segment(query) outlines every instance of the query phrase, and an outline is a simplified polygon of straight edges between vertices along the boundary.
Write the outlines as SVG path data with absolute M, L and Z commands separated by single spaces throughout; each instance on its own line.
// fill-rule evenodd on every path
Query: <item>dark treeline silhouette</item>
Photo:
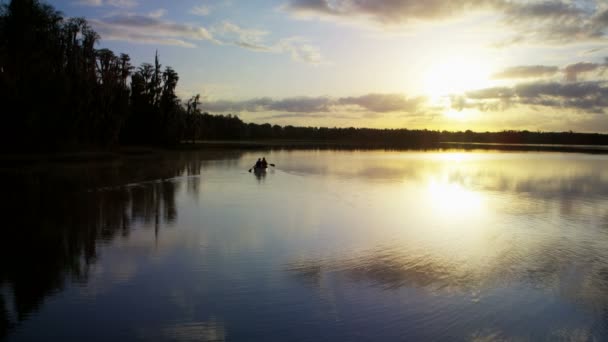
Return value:
M 175 93 L 179 75 L 170 67 L 162 68 L 157 55 L 153 64 L 144 63 L 138 69 L 132 66 L 128 55 L 115 53 L 107 49 L 95 49 L 100 37 L 83 18 L 64 19 L 53 7 L 35 0 L 15 0 L 2 7 L 0 15 L 0 99 L 3 105 L 3 124 L 0 130 L 1 147 L 13 150 L 17 148 L 56 149 L 74 146 L 106 146 L 120 143 L 171 144 L 178 143 L 186 114 Z
M 64 19 L 53 7 L 36 0 L 14 0 L 0 8 L 0 100 L 3 106 L 0 134 L 0 149 L 11 151 L 22 150 L 56 150 L 85 147 L 104 147 L 129 144 L 167 146 L 200 140 L 264 140 L 268 139 L 303 140 L 322 142 L 348 142 L 352 144 L 383 147 L 400 147 L 435 146 L 440 142 L 512 143 L 539 144 L 608 144 L 608 135 L 565 132 L 557 133 L 518 131 L 488 132 L 483 133 L 396 129 L 301 127 L 246 123 L 232 115 L 213 115 L 203 113 L 199 94 L 183 102 L 174 94 L 180 77 L 171 67 L 162 67 L 157 53 L 153 64 L 146 63 L 134 68 L 127 54 L 116 54 L 108 49 L 95 49 L 100 37 L 83 18 Z
M 512 130 L 497 132 L 450 131 L 397 129 L 343 128 L 309 127 L 279 126 L 280 125 L 245 123 L 235 116 L 231 115 L 211 115 L 207 113 L 193 115 L 193 120 L 197 124 L 190 127 L 198 127 L 190 132 L 190 140 L 265 140 L 269 139 L 280 140 L 302 140 L 335 143 L 346 142 L 356 145 L 390 147 L 429 147 L 436 146 L 443 142 L 519 144 L 564 144 L 587 145 L 608 145 L 608 135 L 595 133 L 514 131 Z

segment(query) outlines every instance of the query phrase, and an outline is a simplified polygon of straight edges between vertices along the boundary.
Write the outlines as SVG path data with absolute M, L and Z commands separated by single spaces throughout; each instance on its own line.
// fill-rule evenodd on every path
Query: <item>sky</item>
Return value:
M 163 65 L 173 67 L 179 74 L 178 94 L 185 99 L 195 94 L 201 94 L 203 110 L 213 114 L 233 114 L 248 122 L 286 125 L 492 131 L 506 130 L 608 132 L 608 0 L 275 0 L 55 0 L 47 2 L 68 17 L 85 17 L 102 38 L 98 46 L 129 54 L 134 64 L 153 61 L 156 50 Z

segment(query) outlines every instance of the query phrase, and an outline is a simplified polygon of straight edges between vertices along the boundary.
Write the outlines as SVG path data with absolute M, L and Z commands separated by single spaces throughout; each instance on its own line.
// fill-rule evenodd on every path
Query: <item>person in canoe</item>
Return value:
M 265 170 L 269 165 L 273 167 L 275 167 L 275 164 L 269 163 L 266 161 L 265 157 L 261 158 L 258 158 L 258 159 L 253 167 L 248 170 L 250 172 L 253 170 Z

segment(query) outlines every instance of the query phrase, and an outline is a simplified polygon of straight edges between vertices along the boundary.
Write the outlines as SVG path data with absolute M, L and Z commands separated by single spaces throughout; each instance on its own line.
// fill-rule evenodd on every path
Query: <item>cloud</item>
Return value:
M 135 0 L 81 0 L 74 3 L 76 4 L 86 6 L 91 6 L 95 7 L 108 6 L 123 8 L 132 8 L 137 6 L 138 2 Z
M 165 9 L 158 9 L 156 10 L 151 12 L 147 15 L 153 18 L 160 18 L 166 15 L 167 14 L 167 10 Z
M 115 15 L 99 19 L 93 19 L 89 20 L 91 24 L 101 35 L 103 39 L 112 40 L 118 40 L 153 44 L 174 45 L 186 47 L 195 47 L 193 41 L 205 41 L 218 42 L 206 28 L 194 25 L 182 24 L 162 19 L 166 11 L 161 9 L 146 15 L 130 14 L 128 13 Z
M 254 29 L 246 29 L 228 21 L 224 21 L 220 25 L 216 25 L 212 30 L 215 34 L 221 37 L 225 41 L 238 46 L 249 49 L 259 51 L 269 51 L 273 48 L 266 46 L 263 41 L 268 32 L 266 31 Z
M 311 44 L 305 39 L 301 37 L 294 37 L 284 38 L 272 43 L 267 43 L 266 38 L 270 33 L 264 30 L 243 28 L 233 23 L 226 21 L 209 29 L 193 24 L 183 24 L 163 19 L 167 12 L 165 9 L 158 9 L 145 15 L 129 13 L 120 13 L 97 19 L 90 19 L 89 22 L 102 37 L 107 40 L 116 40 L 150 44 L 172 45 L 191 48 L 196 47 L 195 42 L 200 41 L 208 41 L 220 45 L 229 44 L 255 51 L 262 52 L 283 53 L 291 56 L 293 60 L 313 64 L 320 64 L 324 62 L 318 47 Z
M 257 117 L 257 120 L 266 120 L 287 119 L 315 118 L 320 119 L 327 118 L 327 114 L 313 113 L 284 113 L 280 114 L 276 114 L 264 116 Z M 352 120 L 357 118 L 351 115 L 347 115 L 334 113 L 331 116 L 332 119 L 348 120 Z
M 80 0 L 73 3 L 75 4 L 85 6 L 89 6 L 98 7 L 103 5 L 103 0 Z
M 280 40 L 273 48 L 278 51 L 283 52 L 290 54 L 293 60 L 294 60 L 311 64 L 322 64 L 324 61 L 319 48 L 315 46 L 310 44 L 305 38 L 299 37 L 291 37 Z
M 483 8 L 496 2 L 492 0 L 453 0 L 448 2 L 440 0 L 429 0 L 425 1 L 413 0 L 404 0 L 400 1 L 390 0 L 292 0 L 284 6 L 284 9 L 298 15 L 307 16 L 317 16 L 343 18 L 362 18 L 371 20 L 378 23 L 387 24 L 401 24 L 416 20 L 435 20 L 455 16 L 470 10 Z
M 268 97 L 251 99 L 240 101 L 227 101 L 223 100 L 210 102 L 203 102 L 201 106 L 205 111 L 216 112 L 258 112 L 275 111 L 298 112 L 328 112 L 332 101 L 326 97 L 303 97 L 294 97 L 281 100 L 274 100 Z
M 209 15 L 211 11 L 210 7 L 202 5 L 198 6 L 196 6 L 192 8 L 189 12 L 189 13 L 200 16 L 205 16 Z
M 491 87 L 493 88 L 479 89 L 481 90 L 470 91 L 465 93 L 467 98 L 474 99 L 502 99 L 509 98 L 514 96 L 514 92 L 512 88 L 506 87 Z
M 606 113 L 608 106 L 608 82 L 600 81 L 572 82 L 568 83 L 538 81 L 519 84 L 512 87 L 497 87 L 468 92 L 462 98 L 452 102 L 452 108 L 460 110 L 473 107 L 483 111 L 503 110 L 514 105 L 526 105 L 565 109 L 589 113 Z
M 564 68 L 565 78 L 569 81 L 577 81 L 579 74 L 583 73 L 587 73 L 595 71 L 600 71 L 602 74 L 604 70 L 605 71 L 608 66 L 608 61 L 602 64 L 585 62 L 581 62 L 574 64 L 569 65 Z
M 414 114 L 422 111 L 426 102 L 426 98 L 422 97 L 414 97 L 410 98 L 402 94 L 367 94 L 362 96 L 342 97 L 337 98 L 324 96 L 318 97 L 311 97 L 303 96 L 287 98 L 279 100 L 275 100 L 266 97 L 240 101 L 217 101 L 203 102 L 202 107 L 204 110 L 212 112 L 277 112 L 300 113 L 324 113 L 333 112 L 347 108 L 351 111 L 363 111 L 377 113 L 402 112 Z
M 568 65 L 561 69 L 556 66 L 533 65 L 531 66 L 516 66 L 505 69 L 497 73 L 492 76 L 493 79 L 506 79 L 529 78 L 544 78 L 553 76 L 559 72 L 563 73 L 565 80 L 572 82 L 576 82 L 580 74 L 587 74 L 596 72 L 598 76 L 602 76 L 605 71 L 608 67 L 608 58 L 606 58 L 604 63 L 580 62 Z
M 509 68 L 497 73 L 492 76 L 493 79 L 525 78 L 544 77 L 553 75 L 559 71 L 559 68 L 555 66 L 532 65 L 530 66 L 517 66 Z
M 355 105 L 372 112 L 392 112 L 399 111 L 412 113 L 417 111 L 422 104 L 426 102 L 426 98 L 422 97 L 407 98 L 407 97 L 401 94 L 369 94 L 357 97 L 349 97 L 341 98 L 337 101 L 343 105 Z
M 515 31 L 515 35 L 502 42 L 500 45 L 512 44 L 526 41 L 542 41 L 548 43 L 561 43 L 565 42 L 576 43 L 582 40 L 601 40 L 606 38 L 608 26 L 608 9 L 593 2 L 579 2 L 560 0 L 554 1 L 494 0 L 429 0 L 425 1 L 413 0 L 290 0 L 282 8 L 298 17 L 314 17 L 362 23 L 373 23 L 379 26 L 406 26 L 420 22 L 442 22 L 449 19 L 458 19 L 473 15 L 485 13 L 495 14 L 499 21 Z
M 554 2 L 545 1 L 534 3 L 511 3 L 507 8 L 504 21 L 519 32 L 520 41 L 542 41 L 546 43 L 577 43 L 581 41 L 589 41 L 605 39 L 607 25 L 598 20 L 599 9 L 585 7 L 583 3 L 558 1 Z
M 247 49 L 264 52 L 282 53 L 290 55 L 293 60 L 311 64 L 320 64 L 324 62 L 321 54 L 319 48 L 313 45 L 306 39 L 302 37 L 293 37 L 283 38 L 273 43 L 266 42 L 266 37 L 270 34 L 267 31 L 255 29 L 246 29 L 225 20 L 221 25 L 216 25 L 213 29 L 214 34 L 226 42 Z

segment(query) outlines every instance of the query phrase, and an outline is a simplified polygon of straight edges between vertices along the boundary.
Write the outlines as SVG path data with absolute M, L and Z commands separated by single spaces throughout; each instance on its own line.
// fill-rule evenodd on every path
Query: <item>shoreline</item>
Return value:
M 424 151 L 431 150 L 446 151 L 458 149 L 471 150 L 523 151 L 534 151 L 580 153 L 603 154 L 608 154 L 608 145 L 576 145 L 554 144 L 527 144 L 460 142 L 437 142 L 422 144 L 405 144 L 365 143 L 345 141 L 317 141 L 295 140 L 262 140 L 240 141 L 210 140 L 208 141 L 198 141 L 193 144 L 183 144 L 187 149 L 224 148 L 257 149 L 336 149 L 385 150 L 406 151 L 417 150 Z
M 119 160 L 123 158 L 154 158 L 166 153 L 196 151 L 217 151 L 235 149 L 251 150 L 300 149 L 370 150 L 416 151 L 446 151 L 455 150 L 478 151 L 510 151 L 553 152 L 597 154 L 608 154 L 608 145 L 575 145 L 553 144 L 519 144 L 497 143 L 457 142 L 443 142 L 420 144 L 406 144 L 366 143 L 347 141 L 282 140 L 205 140 L 192 143 L 183 143 L 175 147 L 130 146 L 116 147 L 108 150 L 96 149 L 88 149 L 47 152 L 0 152 L 0 166 L 8 166 L 18 164 L 23 164 L 53 162 L 110 162 Z

